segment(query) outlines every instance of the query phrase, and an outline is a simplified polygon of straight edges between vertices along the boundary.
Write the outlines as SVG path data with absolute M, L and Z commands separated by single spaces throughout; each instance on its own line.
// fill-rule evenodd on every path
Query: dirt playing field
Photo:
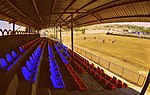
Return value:
M 150 67 L 150 46 L 150 40 L 137 38 L 129 37 L 125 37 L 117 36 L 102 34 L 86 34 L 76 33 L 78 34 L 74 34 L 74 45 L 91 53 L 109 61 L 125 68 L 134 72 L 141 73 L 146 76 Z M 66 35 L 64 36 L 63 37 L 63 43 L 67 44 L 65 45 L 70 45 L 70 35 Z

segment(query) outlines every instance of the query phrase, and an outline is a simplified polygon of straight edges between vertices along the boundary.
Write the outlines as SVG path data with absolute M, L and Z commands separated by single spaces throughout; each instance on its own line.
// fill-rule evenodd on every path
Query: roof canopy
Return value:
M 71 14 L 74 14 L 73 19 L 73 23 L 74 27 L 78 27 L 96 24 L 102 23 L 119 22 L 149 22 L 150 20 L 150 0 L 0 0 L 0 19 L 5 20 L 11 23 L 15 22 L 16 24 L 23 25 L 27 27 L 30 27 L 38 29 L 46 28 L 50 27 L 59 26 L 60 22 L 64 28 L 69 28 L 70 26 L 71 18 Z

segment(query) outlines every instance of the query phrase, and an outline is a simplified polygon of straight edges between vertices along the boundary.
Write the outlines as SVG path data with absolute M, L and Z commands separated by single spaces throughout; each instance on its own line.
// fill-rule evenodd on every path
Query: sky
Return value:
M 7 29 L 7 30 L 13 30 L 13 24 L 9 24 L 9 22 L 0 20 L 0 29 L 2 29 L 2 30 Z M 24 27 L 18 25 L 15 25 L 15 30 L 17 30 L 19 28 L 20 30 L 24 30 Z M 20 29 L 21 28 L 21 29 Z

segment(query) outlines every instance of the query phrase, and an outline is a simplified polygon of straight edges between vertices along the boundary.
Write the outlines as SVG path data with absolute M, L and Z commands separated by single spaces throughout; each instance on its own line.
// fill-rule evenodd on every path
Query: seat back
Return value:
M 18 56 L 16 52 L 14 51 L 11 52 L 13 58 L 17 58 Z
M 29 59 L 32 65 L 34 62 L 34 61 L 32 57 L 30 55 Z
M 50 70 L 51 74 L 53 72 L 59 72 L 59 68 L 57 67 L 51 67 Z
M 49 64 L 51 68 L 54 67 L 58 67 L 58 64 L 54 62 L 50 63 Z
M 9 65 L 4 58 L 0 58 L 0 67 L 3 69 Z
M 22 73 L 25 79 L 26 80 L 30 81 L 31 80 L 35 80 L 35 73 L 31 72 L 24 66 L 23 68 L 22 66 Z
M 59 73 L 61 72 L 50 72 L 53 74 L 51 76 L 54 78 L 62 78 L 61 74 Z
M 29 57 L 29 61 L 31 65 L 37 65 L 38 63 L 38 61 L 33 59 L 32 57 Z
M 13 60 L 12 56 L 10 54 L 6 54 L 6 58 L 7 62 L 11 63 Z
M 21 47 L 19 47 L 19 49 L 21 53 L 25 52 L 25 50 Z
M 37 65 L 30 65 L 32 64 L 28 61 L 26 61 L 26 65 L 29 71 L 33 72 L 37 72 Z

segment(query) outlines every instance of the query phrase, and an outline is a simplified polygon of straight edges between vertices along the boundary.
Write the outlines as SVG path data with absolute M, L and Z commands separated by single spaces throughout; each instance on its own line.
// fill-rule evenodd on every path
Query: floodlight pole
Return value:
M 61 21 L 60 23 L 60 43 L 62 43 L 62 39 L 61 30 Z
M 71 13 L 71 42 L 72 48 L 71 46 L 72 50 L 72 63 L 74 59 L 73 46 L 73 13 Z
M 150 71 L 149 69 L 149 74 L 148 75 L 145 83 L 143 88 L 142 89 L 141 93 L 140 94 L 140 95 L 144 95 L 150 83 Z

